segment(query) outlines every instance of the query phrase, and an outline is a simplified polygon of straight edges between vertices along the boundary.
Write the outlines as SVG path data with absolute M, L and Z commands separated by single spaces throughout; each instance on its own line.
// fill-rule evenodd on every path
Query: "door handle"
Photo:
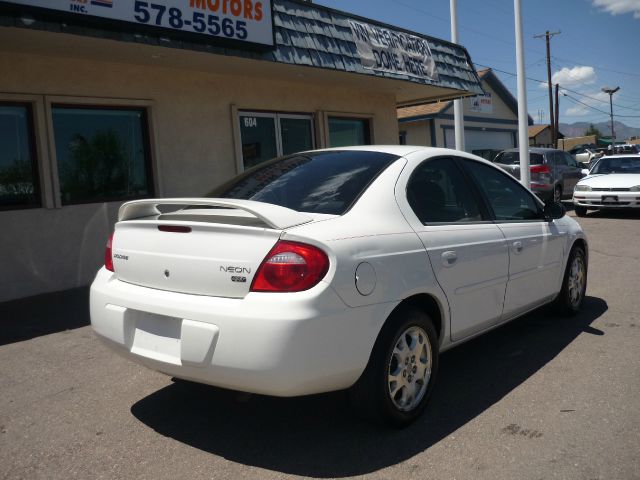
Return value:
M 517 241 L 512 244 L 514 253 L 519 254 L 523 251 L 523 246 L 522 242 L 518 241 Z
M 442 253 L 441 257 L 442 263 L 444 267 L 450 267 L 454 265 L 458 259 L 457 254 L 455 251 L 447 251 Z

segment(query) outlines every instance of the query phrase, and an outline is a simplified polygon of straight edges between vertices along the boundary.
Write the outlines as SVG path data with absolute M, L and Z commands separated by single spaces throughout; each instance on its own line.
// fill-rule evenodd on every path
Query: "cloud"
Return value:
M 634 18 L 640 19 L 640 0 L 592 0 L 593 5 L 613 15 L 618 15 L 622 14 L 633 13 Z
M 569 88 L 572 87 L 585 84 L 593 84 L 596 80 L 596 74 L 594 68 L 590 66 L 576 66 L 570 69 L 565 67 L 560 70 L 555 72 L 552 76 L 552 84 L 560 84 L 560 86 Z M 547 88 L 547 83 L 545 82 L 542 87 Z
M 569 92 L 566 93 L 581 101 L 583 104 L 576 103 L 566 97 L 561 97 L 565 100 L 565 104 L 570 104 L 571 106 L 565 110 L 565 116 L 576 117 L 580 117 L 599 113 L 588 106 L 590 106 L 602 111 L 608 111 L 609 108 L 607 104 L 609 101 L 609 95 L 601 91 L 591 93 L 585 93 L 589 96 L 579 96 Z

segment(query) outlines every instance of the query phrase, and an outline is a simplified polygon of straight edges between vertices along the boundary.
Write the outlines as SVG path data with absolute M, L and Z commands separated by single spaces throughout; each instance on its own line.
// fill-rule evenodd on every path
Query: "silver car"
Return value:
M 530 190 L 545 202 L 551 200 L 558 203 L 565 198 L 571 198 L 576 184 L 585 175 L 582 171 L 583 167 L 568 153 L 562 150 L 547 148 L 530 148 Z M 516 178 L 520 180 L 520 168 L 519 149 L 515 148 L 500 152 L 494 160 L 495 164 L 511 174 Z

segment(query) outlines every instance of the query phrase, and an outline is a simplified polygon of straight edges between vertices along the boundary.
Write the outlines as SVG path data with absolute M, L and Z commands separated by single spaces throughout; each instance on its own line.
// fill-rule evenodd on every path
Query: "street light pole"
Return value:
M 526 84 L 522 19 L 521 4 L 521 0 L 514 0 L 515 37 L 516 43 L 517 83 L 518 111 L 518 141 L 520 165 L 520 181 L 526 188 L 530 188 L 529 151 L 527 102 L 526 95 Z
M 454 120 L 455 146 L 456 150 L 465 151 L 464 123 L 464 117 L 462 99 L 454 99 Z M 458 43 L 457 12 L 457 0 L 450 0 L 451 32 L 451 41 L 454 43 Z
M 601 90 L 606 93 L 610 95 L 610 112 L 611 134 L 611 148 L 612 153 L 615 153 L 615 144 L 614 121 L 613 116 L 612 95 L 615 93 L 621 88 L 619 86 L 613 89 L 604 86 Z

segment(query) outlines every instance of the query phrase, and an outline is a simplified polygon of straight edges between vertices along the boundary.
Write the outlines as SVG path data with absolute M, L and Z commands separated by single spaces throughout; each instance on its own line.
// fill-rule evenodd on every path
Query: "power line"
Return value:
M 552 61 L 553 65 L 560 69 L 565 68 L 569 69 L 568 74 L 573 80 L 587 87 L 590 87 L 590 85 L 576 77 L 571 71 L 568 67 L 558 64 Z M 610 103 L 605 100 L 575 91 L 571 90 L 566 87 L 561 87 L 565 90 L 573 93 L 590 99 L 596 101 L 607 104 Z M 616 107 L 630 110 L 635 111 L 640 111 L 639 109 L 634 108 L 635 106 L 628 107 L 624 105 L 616 104 Z
M 391 0 L 392 2 L 402 6 L 409 9 L 416 11 L 425 15 L 432 18 L 445 22 L 449 25 L 450 19 L 431 14 L 432 13 L 399 0 Z M 460 24 L 461 27 L 464 27 L 464 30 L 490 39 L 510 46 L 515 47 L 514 42 L 508 41 L 502 38 L 490 35 L 482 31 L 474 29 L 464 24 Z M 540 52 L 532 50 L 533 49 L 526 48 L 526 50 L 539 55 Z
M 596 101 L 607 103 L 610 103 L 603 100 L 572 90 L 561 85 L 561 90 L 568 92 Z M 475 65 L 486 68 L 490 68 L 495 71 L 514 77 L 518 76 L 514 73 L 484 65 L 479 63 L 475 63 Z M 528 80 L 540 83 L 541 84 L 547 84 L 546 81 L 530 77 L 526 77 Z M 640 110 L 634 109 L 630 107 L 627 107 L 616 104 L 613 105 L 617 108 L 620 107 L 630 109 L 633 111 L 640 111 Z M 640 118 L 640 116 L 627 116 L 615 115 L 619 117 L 632 118 Z M 604 112 L 608 115 L 610 114 Z M 570 97 L 566 95 L 564 96 Z
M 609 116 L 609 113 L 601 110 L 577 99 L 565 93 L 564 96 L 566 97 L 574 102 L 594 110 Z
M 474 64 L 485 68 L 489 68 L 500 73 L 506 74 L 514 77 L 518 76 L 514 73 L 499 69 L 487 65 L 479 64 L 481 63 L 476 63 Z M 543 84 L 547 85 L 547 81 L 542 80 L 529 77 L 525 77 L 526 79 L 537 82 Z
M 608 112 L 603 111 L 593 106 L 579 100 L 565 93 L 564 96 L 577 103 L 596 111 L 604 114 L 608 116 L 611 114 Z M 615 115 L 615 117 L 620 118 L 640 118 L 640 115 Z
M 632 76 L 636 77 L 640 77 L 640 73 L 636 73 L 628 72 L 617 70 L 612 69 L 601 66 L 596 67 L 602 70 L 620 74 Z M 579 62 L 582 63 L 592 63 L 590 62 L 583 62 L 579 59 L 575 59 L 570 60 L 562 57 L 554 56 L 556 59 L 571 63 Z

